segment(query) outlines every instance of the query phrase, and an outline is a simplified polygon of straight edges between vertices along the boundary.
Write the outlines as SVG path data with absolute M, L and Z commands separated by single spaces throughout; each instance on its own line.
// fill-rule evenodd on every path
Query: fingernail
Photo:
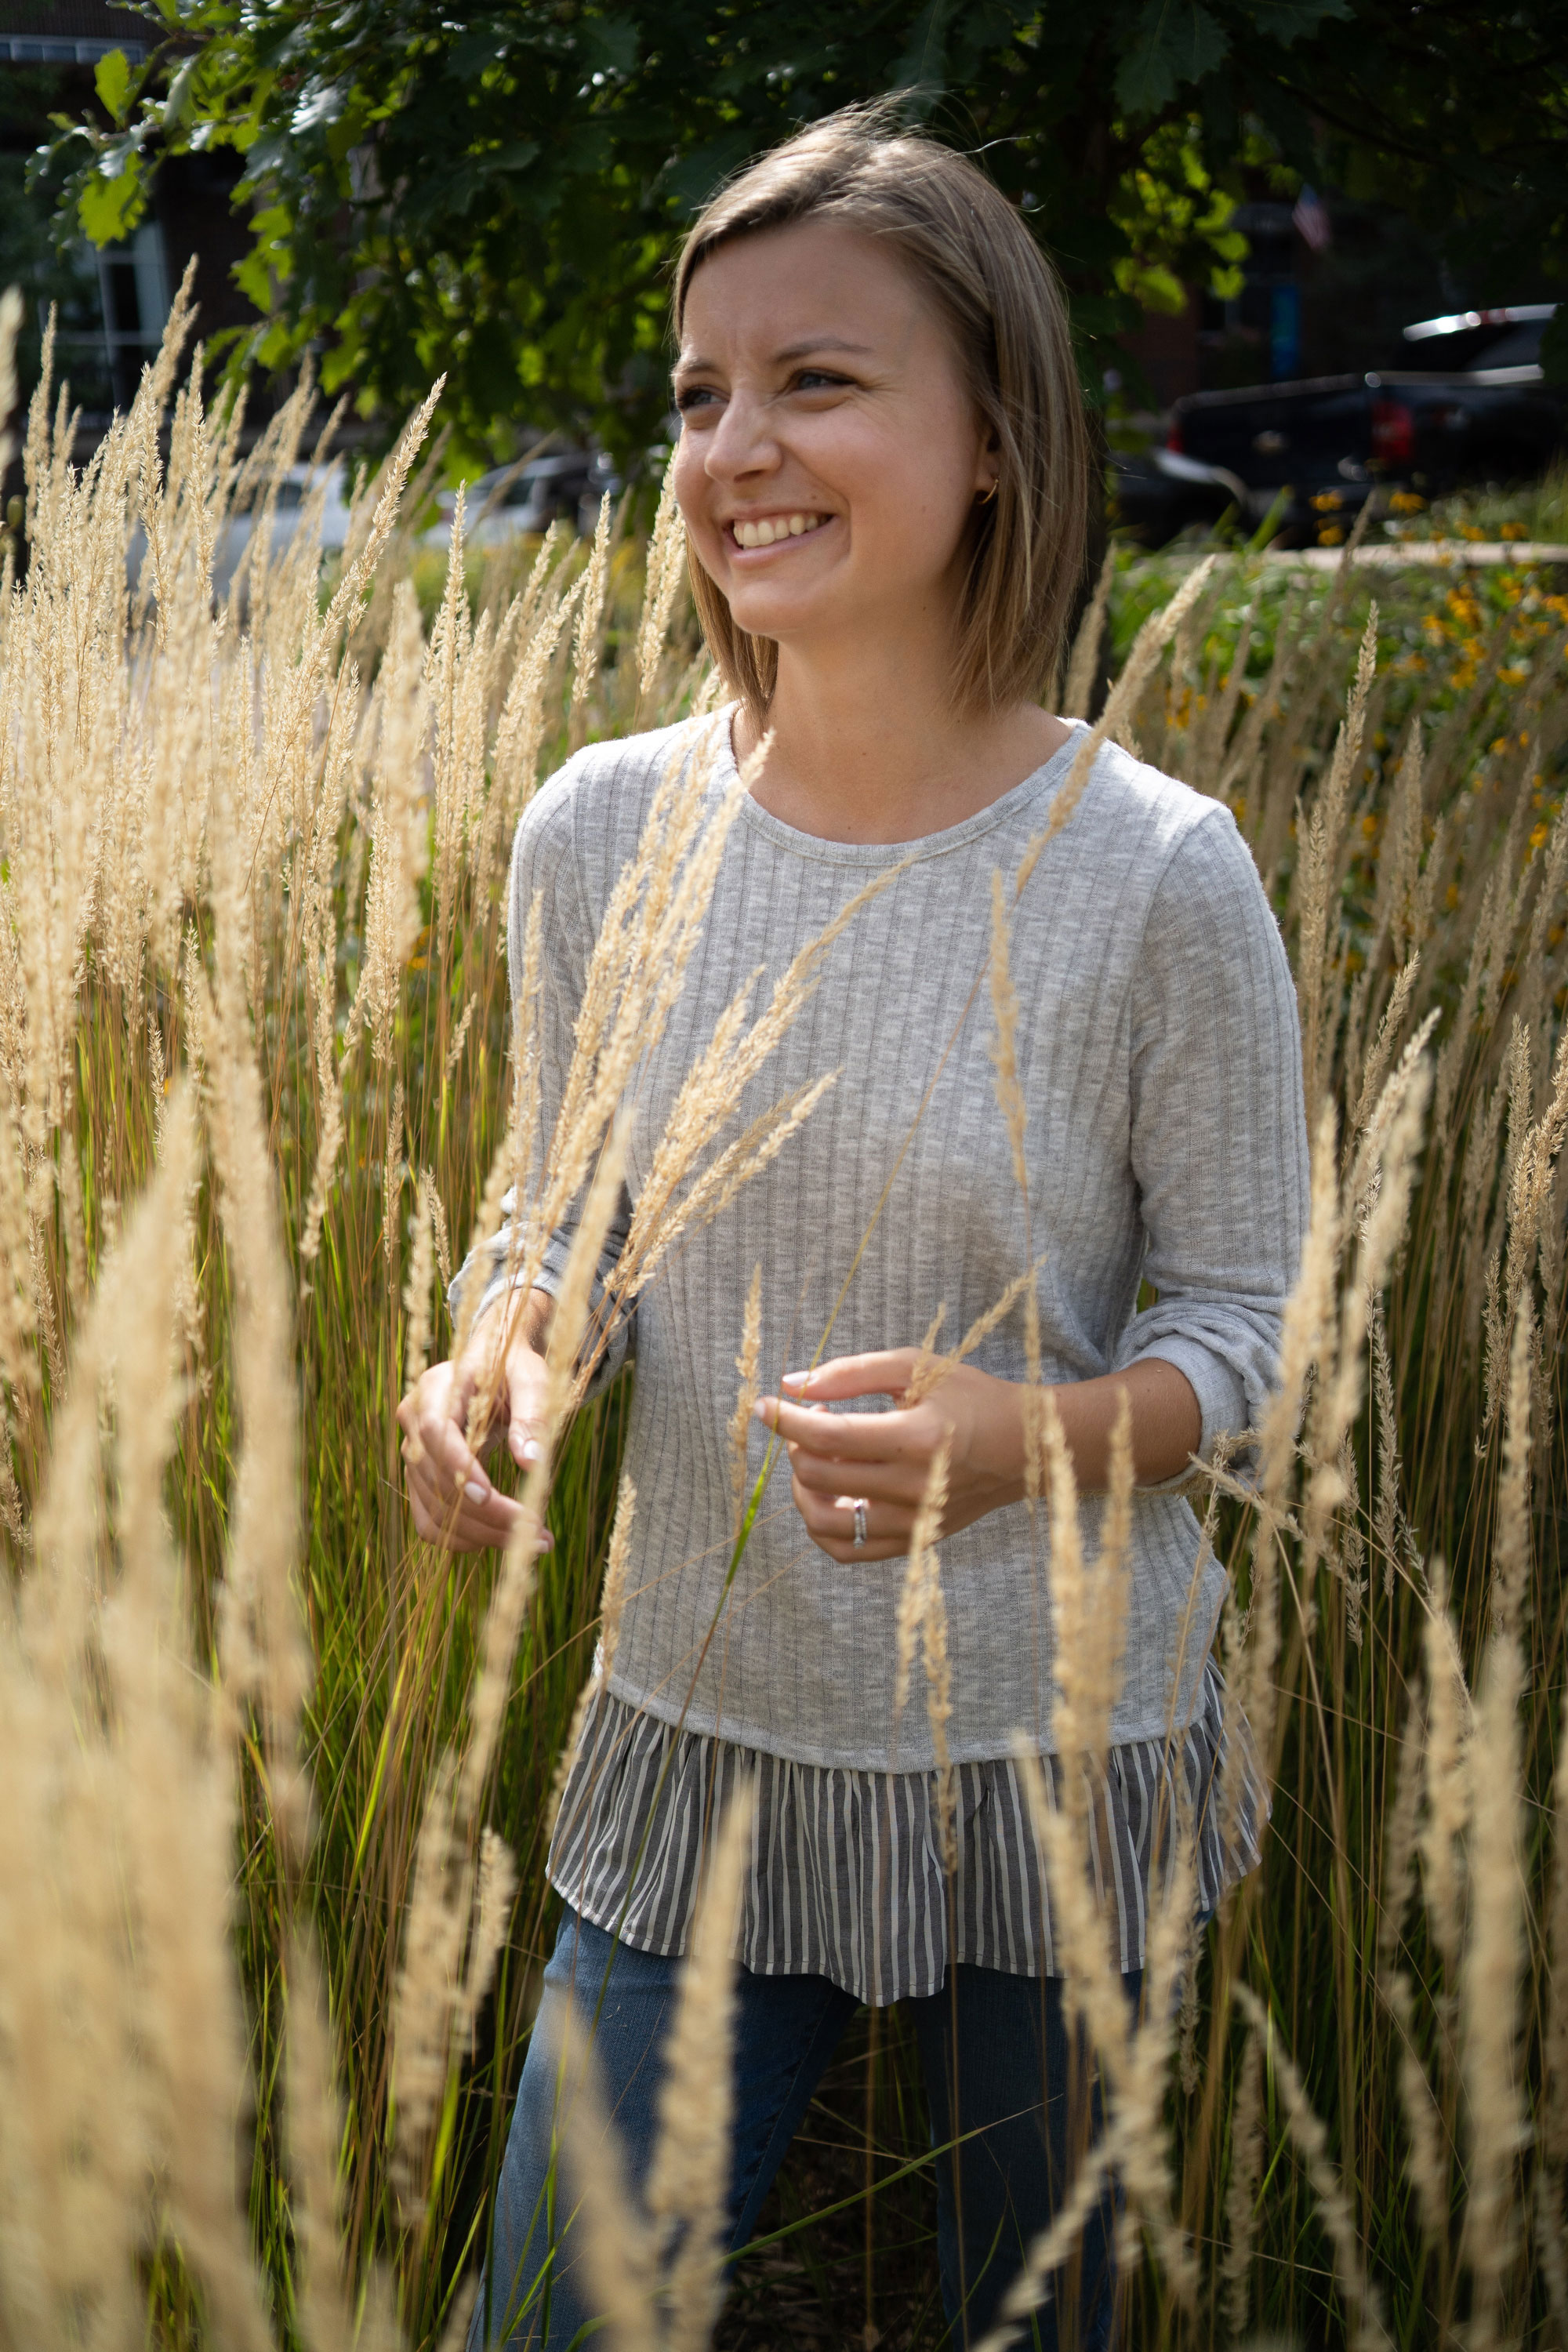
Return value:
M 542 1458 L 542 1449 L 536 1441 L 529 1439 L 522 1444 L 520 1458 L 522 1465 L 530 1467 Z
M 553 1536 L 547 1531 L 542 1531 L 537 1540 L 537 1549 L 542 1552 L 548 1552 L 553 1550 Z
M 808 1385 L 813 1376 L 812 1372 L 808 1370 L 786 1373 L 783 1377 L 780 1386 L 801 1388 Z
M 752 1406 L 752 1417 L 770 1426 L 773 1409 L 772 1401 L 760 1399 Z
M 468 1498 L 477 1504 L 482 1504 L 489 1499 L 489 1490 L 487 1486 L 476 1481 L 466 1482 L 464 1492 Z

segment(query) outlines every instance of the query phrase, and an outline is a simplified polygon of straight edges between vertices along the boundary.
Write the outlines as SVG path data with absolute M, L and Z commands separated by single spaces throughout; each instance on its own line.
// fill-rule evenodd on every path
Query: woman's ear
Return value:
M 981 444 L 976 461 L 975 502 L 981 504 L 990 503 L 996 496 L 999 485 L 1001 454 L 998 436 L 993 424 L 984 417 L 981 422 Z

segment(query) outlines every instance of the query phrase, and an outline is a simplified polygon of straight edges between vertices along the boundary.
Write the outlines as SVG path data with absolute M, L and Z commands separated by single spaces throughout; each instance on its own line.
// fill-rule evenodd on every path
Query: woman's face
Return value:
M 868 633 L 922 636 L 952 624 L 964 570 L 964 546 L 975 500 L 994 480 L 994 462 L 946 328 L 902 261 L 869 236 L 840 224 L 814 219 L 723 245 L 698 268 L 689 290 L 674 392 L 683 424 L 675 470 L 675 492 L 700 561 L 727 598 L 738 626 L 809 656 L 812 647 L 840 652 Z

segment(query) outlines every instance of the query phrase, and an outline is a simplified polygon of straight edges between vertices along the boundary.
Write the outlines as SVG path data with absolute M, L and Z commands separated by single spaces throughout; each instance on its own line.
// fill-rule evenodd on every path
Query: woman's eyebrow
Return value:
M 775 363 L 793 362 L 812 354 L 833 351 L 863 357 L 874 356 L 872 348 L 836 334 L 825 333 L 801 339 L 779 349 L 773 355 Z M 696 353 L 682 353 L 674 363 L 672 373 L 710 373 L 717 369 L 719 362 Z
M 816 352 L 837 351 L 860 356 L 872 356 L 871 348 L 846 338 L 829 333 L 806 338 L 782 348 L 774 353 L 775 360 L 782 362 L 797 360 Z

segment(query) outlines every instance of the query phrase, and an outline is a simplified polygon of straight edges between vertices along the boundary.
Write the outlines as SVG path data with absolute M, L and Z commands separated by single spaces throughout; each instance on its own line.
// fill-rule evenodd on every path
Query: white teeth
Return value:
M 765 547 L 781 541 L 786 538 L 806 534 L 817 529 L 825 519 L 817 514 L 797 513 L 753 521 L 737 520 L 731 526 L 735 541 L 742 548 Z

